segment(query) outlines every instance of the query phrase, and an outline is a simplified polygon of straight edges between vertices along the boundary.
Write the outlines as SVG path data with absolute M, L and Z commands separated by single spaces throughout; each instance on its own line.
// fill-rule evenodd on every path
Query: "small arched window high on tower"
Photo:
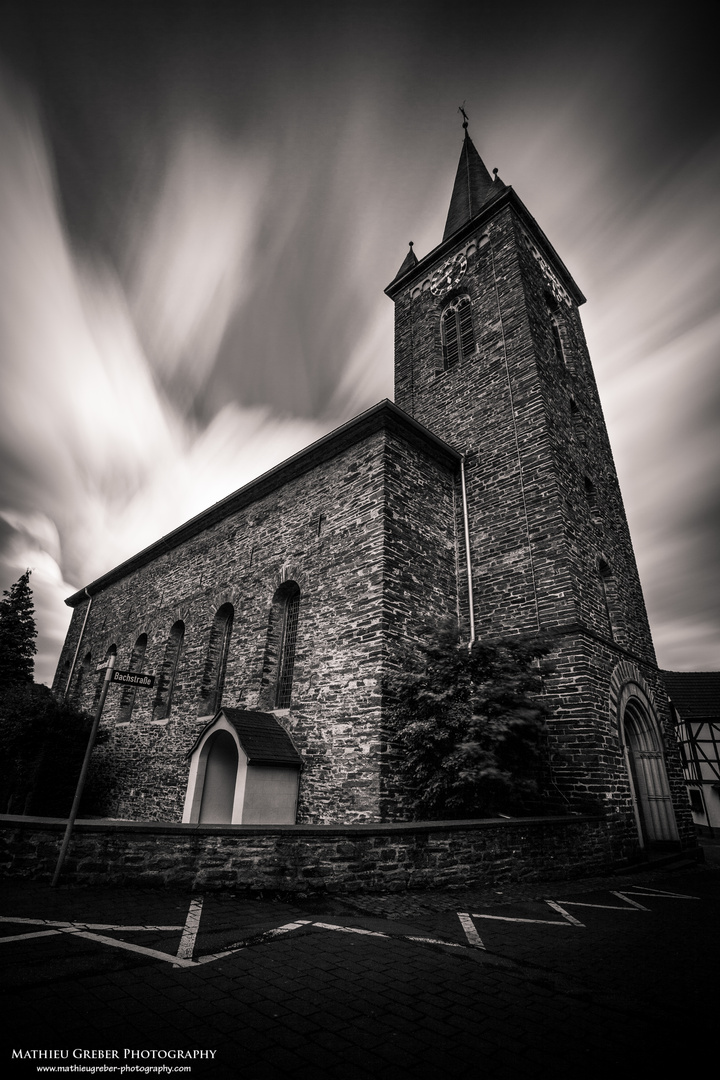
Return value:
M 445 308 L 441 317 L 441 334 L 443 357 L 443 366 L 446 370 L 460 361 L 466 359 L 475 352 L 475 340 L 472 319 L 470 300 L 468 296 L 462 296 L 452 301 Z

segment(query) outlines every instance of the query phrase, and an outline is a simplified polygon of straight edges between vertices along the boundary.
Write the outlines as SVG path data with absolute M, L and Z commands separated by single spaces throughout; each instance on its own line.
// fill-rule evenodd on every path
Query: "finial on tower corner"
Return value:
M 410 249 L 412 249 L 414 245 L 414 243 L 413 241 L 409 241 L 409 245 Z
M 462 114 L 463 118 L 463 123 L 462 125 L 464 130 L 467 131 L 468 125 L 468 116 L 464 108 L 465 102 L 457 109 Z
M 496 181 L 498 180 L 498 173 L 499 171 L 497 167 L 492 169 L 492 173 L 493 171 L 493 180 Z

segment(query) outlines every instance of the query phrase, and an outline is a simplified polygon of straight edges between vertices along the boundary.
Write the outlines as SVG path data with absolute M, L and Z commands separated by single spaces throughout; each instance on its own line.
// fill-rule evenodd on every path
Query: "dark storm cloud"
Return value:
M 0 307 L 5 389 L 0 450 L 5 465 L 3 586 L 36 560 L 35 588 L 42 594 L 47 679 L 63 627 L 62 596 L 335 424 L 392 392 L 392 309 L 383 293 L 413 239 L 420 256 L 439 242 L 461 139 L 456 109 L 465 100 L 482 155 L 525 200 L 590 298 L 584 318 L 624 491 L 662 666 L 715 667 L 719 616 L 709 580 L 714 560 L 712 497 L 718 463 L 715 418 L 706 405 L 715 388 L 719 259 L 708 238 L 717 222 L 719 145 L 708 8 L 691 5 L 659 17 L 651 4 L 442 5 L 432 2 L 254 4 L 242 3 L 23 3 L 9 11 L 0 172 Z

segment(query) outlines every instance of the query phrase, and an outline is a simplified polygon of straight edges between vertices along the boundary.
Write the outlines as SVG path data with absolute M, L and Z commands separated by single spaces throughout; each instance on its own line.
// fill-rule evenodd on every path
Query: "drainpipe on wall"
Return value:
M 88 603 L 78 641 L 71 666 L 68 676 L 63 694 L 63 701 L 66 700 L 71 684 L 85 629 L 92 604 L 93 597 L 89 593 L 87 587 L 84 590 L 88 598 Z
M 475 631 L 473 585 L 468 510 L 465 471 L 465 453 L 461 457 L 461 481 L 463 508 L 464 531 L 466 556 L 469 610 L 470 632 L 470 638 L 468 642 L 468 651 L 472 648 L 476 638 Z

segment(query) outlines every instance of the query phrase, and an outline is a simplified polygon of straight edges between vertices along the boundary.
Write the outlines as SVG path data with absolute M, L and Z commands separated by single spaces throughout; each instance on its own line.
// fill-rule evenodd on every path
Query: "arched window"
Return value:
M 126 723 L 130 721 L 136 697 L 137 688 L 133 686 L 124 686 L 121 695 L 117 722 Z M 128 671 L 141 673 L 144 659 L 147 646 L 147 634 L 141 634 L 138 638 L 132 651 Z
M 451 302 L 444 310 L 441 317 L 441 334 L 444 368 L 446 369 L 467 358 L 475 352 L 475 341 L 471 311 L 471 305 L 469 297 L 463 296 Z
M 288 581 L 283 584 L 274 595 L 269 617 L 268 632 L 260 698 L 260 707 L 266 709 L 286 709 L 290 707 L 298 628 L 300 600 L 300 589 L 296 582 Z
M 234 613 L 233 605 L 227 602 L 219 608 L 215 615 L 212 626 L 200 693 L 199 715 L 214 715 L 221 706 L 227 659 L 229 649 Z
M 78 705 L 81 703 L 83 692 L 87 684 L 88 676 L 92 666 L 92 657 L 91 652 L 87 652 L 82 661 L 77 674 L 73 698 Z
M 158 683 L 153 710 L 153 721 L 157 723 L 168 719 L 171 711 L 173 692 L 184 638 L 185 626 L 183 620 L 178 620 L 172 627 L 166 645 L 162 666 L 159 674 Z
M 552 317 L 551 322 L 551 329 L 556 357 L 564 364 L 566 364 L 566 360 L 558 321 L 556 317 Z
M 607 562 L 601 559 L 598 563 L 598 572 L 604 608 L 605 610 L 610 638 L 614 640 L 617 638 L 618 624 L 618 609 L 616 583 L 612 572 Z
M 282 709 L 290 706 L 297 637 L 300 596 L 299 590 L 296 586 L 296 591 L 288 594 L 285 604 L 280 655 L 279 659 L 276 704 L 277 708 Z
M 598 501 L 597 490 L 592 480 L 588 476 L 584 476 L 584 489 L 593 522 L 599 523 L 603 520 Z

